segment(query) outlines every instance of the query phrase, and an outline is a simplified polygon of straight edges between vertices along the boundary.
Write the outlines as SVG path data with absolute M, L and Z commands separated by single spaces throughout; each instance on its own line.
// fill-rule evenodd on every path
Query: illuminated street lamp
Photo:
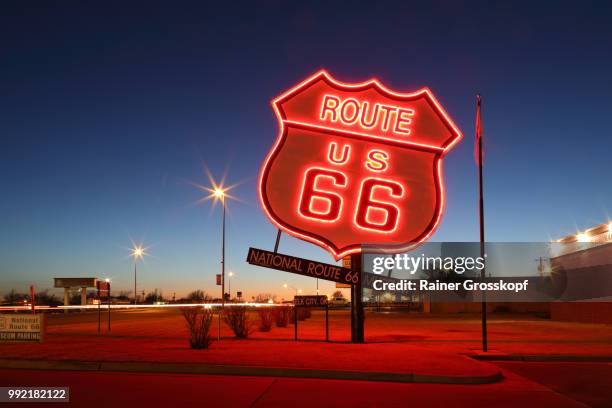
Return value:
M 297 295 L 302 293 L 302 289 L 299 289 L 291 285 L 289 285 L 286 283 L 282 285 L 284 286 L 282 287 L 286 288 L 290 288 L 295 290 L 296 297 Z
M 225 284 L 225 215 L 226 211 L 225 196 L 225 192 L 221 187 L 216 187 L 213 193 L 215 196 L 215 198 L 220 200 L 222 205 L 222 220 L 221 243 L 221 270 L 222 280 L 221 278 L 222 286 L 222 308 L 224 308 L 225 298 L 224 294 Z
M 220 201 L 222 206 L 221 233 L 221 309 L 224 310 L 225 300 L 225 224 L 226 202 L 228 198 L 232 199 L 233 197 L 227 193 L 236 185 L 228 186 L 224 186 L 224 177 L 219 184 L 217 184 L 208 170 L 206 170 L 208 178 L 212 186 L 213 187 L 208 187 L 197 185 L 200 190 L 207 191 L 209 194 L 198 201 L 202 202 L 211 199 L 215 202 Z M 221 312 L 219 315 L 218 333 L 218 337 L 220 340 L 220 326 Z
M 208 174 L 212 187 L 199 187 L 199 188 L 207 191 L 211 194 L 206 197 L 202 200 L 207 200 L 212 198 L 215 202 L 220 200 L 222 207 L 221 232 L 221 294 L 222 308 L 224 307 L 225 299 L 225 227 L 226 199 L 228 197 L 227 192 L 231 187 L 227 188 L 223 188 L 223 181 L 219 184 L 215 183 L 210 174 Z
M 137 302 L 137 263 L 140 258 L 141 261 L 146 254 L 146 250 L 141 246 L 143 245 L 135 245 L 132 249 L 131 255 L 134 259 L 134 303 L 136 306 Z

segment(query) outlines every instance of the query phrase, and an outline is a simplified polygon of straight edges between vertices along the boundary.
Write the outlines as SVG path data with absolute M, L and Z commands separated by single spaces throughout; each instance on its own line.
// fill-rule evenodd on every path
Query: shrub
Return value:
M 252 326 L 249 320 L 247 312 L 247 307 L 243 306 L 227 307 L 223 313 L 223 318 L 227 325 L 231 328 L 237 338 L 247 338 L 251 330 Z
M 505 305 L 499 305 L 498 307 L 497 305 L 493 311 L 493 313 L 497 313 L 501 314 L 510 313 L 511 311 L 509 307 Z
M 297 310 L 297 320 L 299 321 L 305 321 L 309 313 L 309 308 L 305 307 L 298 307 Z M 290 322 L 292 325 L 295 321 L 295 310 L 291 310 L 290 315 Z
M 274 319 L 273 313 L 271 309 L 269 308 L 261 308 L 257 310 L 260 318 L 260 322 L 259 331 L 264 332 L 268 332 L 271 330 Z
M 194 307 L 190 308 L 185 308 L 181 309 L 184 318 L 185 318 L 190 334 L 190 340 L 189 338 L 190 347 L 196 349 L 207 349 L 212 342 L 212 338 L 209 330 L 212 322 L 213 314 L 212 309 L 200 307 Z
M 204 302 L 212 299 L 212 297 L 210 296 L 205 292 L 199 289 L 196 289 L 188 294 L 187 296 L 187 300 L 194 302 Z
M 310 308 L 306 307 L 299 307 L 297 313 L 297 315 L 298 321 L 303 321 L 307 319 L 305 318 L 308 318 L 310 314 Z
M 274 308 L 274 315 L 277 328 L 278 327 L 285 327 L 288 325 L 290 318 L 291 314 L 291 308 L 287 306 L 280 306 Z

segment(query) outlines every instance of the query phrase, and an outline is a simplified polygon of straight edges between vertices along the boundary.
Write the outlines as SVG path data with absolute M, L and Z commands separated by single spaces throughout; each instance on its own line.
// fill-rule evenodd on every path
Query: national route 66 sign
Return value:
M 328 250 L 336 259 L 360 251 L 363 246 L 391 252 L 406 250 L 430 237 L 440 221 L 444 205 L 444 191 L 442 177 L 442 158 L 463 136 L 429 89 L 422 89 L 412 93 L 399 93 L 390 90 L 375 80 L 357 84 L 340 83 L 323 70 L 276 98 L 272 104 L 279 121 L 280 132 L 262 167 L 259 182 L 259 193 L 262 206 L 268 217 L 277 227 L 297 237 L 319 245 Z

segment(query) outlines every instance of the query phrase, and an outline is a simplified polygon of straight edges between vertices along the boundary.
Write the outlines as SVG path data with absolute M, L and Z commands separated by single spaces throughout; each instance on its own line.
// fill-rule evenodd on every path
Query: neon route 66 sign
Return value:
M 260 201 L 267 216 L 277 227 L 297 237 L 322 246 L 338 259 L 348 254 L 359 252 L 364 244 L 375 245 L 382 250 L 401 251 L 428 239 L 440 221 L 444 205 L 444 192 L 441 168 L 443 156 L 461 139 L 462 134 L 430 91 L 425 88 L 412 93 L 399 93 L 388 89 L 376 80 L 355 84 L 340 83 L 324 71 L 320 71 L 275 99 L 272 104 L 280 125 L 279 134 L 261 169 L 259 183 Z

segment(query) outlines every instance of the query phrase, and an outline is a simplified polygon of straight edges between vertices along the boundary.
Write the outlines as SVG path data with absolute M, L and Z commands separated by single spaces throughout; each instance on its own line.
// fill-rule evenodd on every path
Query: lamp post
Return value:
M 132 252 L 131 254 L 134 259 L 134 303 L 136 306 L 137 302 L 137 263 L 139 259 L 143 259 L 143 257 L 145 254 L 145 249 L 141 246 L 143 245 L 137 245 L 139 246 L 135 246 L 132 248 Z
M 234 274 L 231 270 L 228 274 L 228 287 L 229 299 L 231 302 L 231 279 L 234 275 Z
M 218 340 L 220 340 L 221 318 L 221 314 L 224 309 L 225 301 L 225 214 L 226 210 L 225 197 L 225 191 L 219 187 L 215 187 L 212 192 L 215 198 L 221 201 L 222 208 L 221 233 L 221 295 L 221 310 L 218 317 Z
M 223 178 L 218 185 L 214 180 L 211 174 L 207 171 L 208 177 L 213 187 L 197 186 L 201 190 L 207 191 L 209 194 L 199 201 L 205 201 L 211 199 L 215 202 L 220 200 L 222 207 L 221 232 L 221 307 L 218 318 L 218 339 L 220 339 L 221 321 L 221 314 L 224 309 L 225 303 L 225 224 L 226 202 L 226 198 L 234 198 L 227 193 L 235 186 L 224 186 Z
M 225 199 L 225 191 L 221 188 L 218 187 L 214 189 L 214 193 L 215 197 L 221 201 L 222 209 L 222 218 L 221 222 L 222 226 L 221 235 L 221 271 L 222 279 L 221 277 L 222 289 L 222 308 L 224 308 L 225 300 L 225 251 L 225 214 L 226 210 Z

